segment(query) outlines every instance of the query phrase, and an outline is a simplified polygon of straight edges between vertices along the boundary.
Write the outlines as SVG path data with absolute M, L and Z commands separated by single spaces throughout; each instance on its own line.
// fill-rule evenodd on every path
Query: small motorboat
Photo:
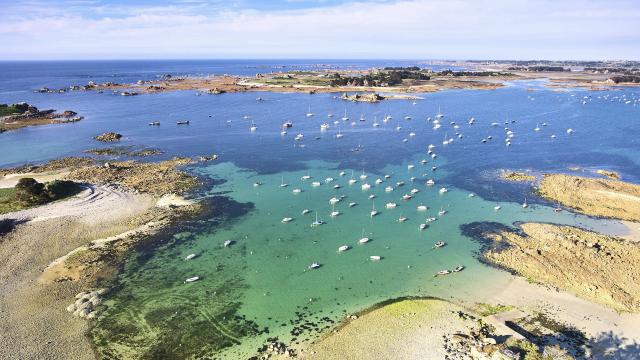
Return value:
M 232 240 L 225 240 L 223 244 L 224 247 L 228 247 L 232 245 L 235 242 Z
M 408 170 L 410 170 L 416 167 L 414 166 L 416 165 L 411 164 L 410 163 L 407 167 Z
M 262 182 L 254 182 L 253 186 L 256 187 L 261 186 L 262 184 Z
M 332 197 L 329 201 L 330 204 L 334 204 L 341 201 L 341 199 L 336 197 Z
M 420 190 L 415 188 L 414 188 L 410 191 L 412 195 L 413 194 L 416 194 L 420 192 Z
M 196 276 L 188 278 L 183 282 L 186 283 L 190 283 L 200 280 L 200 277 Z
M 342 214 L 341 213 L 340 211 L 335 211 L 335 210 L 331 212 L 330 215 L 332 217 L 336 217 Z
M 338 184 L 336 184 L 332 187 L 335 189 L 336 189 L 336 190 L 341 188 L 342 187 Z
M 439 216 L 443 216 L 443 215 L 447 214 L 447 211 L 443 209 L 441 209 L 438 213 Z
M 334 178 L 330 177 L 328 177 L 325 179 L 325 183 L 329 183 L 334 181 Z
M 426 181 L 426 185 L 428 186 L 432 186 L 435 185 L 435 181 L 432 179 L 428 179 L 430 180 Z
M 358 181 L 355 179 L 350 179 L 348 182 L 349 185 L 352 185 L 356 183 Z
M 290 217 L 286 217 L 282 219 L 281 222 L 284 223 L 288 223 L 292 221 L 294 219 Z
M 152 126 L 160 126 L 160 122 L 158 121 L 154 121 L 152 122 L 151 122 L 147 125 Z
M 443 188 L 440 189 L 439 192 L 441 194 L 447 193 L 448 191 L 448 189 L 443 187 Z
M 191 260 L 195 258 L 196 256 L 197 258 L 197 254 L 193 253 L 194 254 L 190 254 L 185 257 L 185 260 Z
M 434 248 L 440 248 L 445 246 L 446 245 L 443 241 L 439 241 L 434 244 Z
M 360 244 L 364 244 L 369 242 L 370 240 L 370 238 L 366 237 L 362 237 L 364 238 L 359 239 L 358 243 Z
M 300 133 L 298 134 L 294 137 L 295 142 L 296 141 L 302 141 L 304 139 L 304 135 Z
M 292 190 L 292 193 L 297 194 L 301 193 L 302 191 L 302 189 L 298 188 L 296 188 Z
M 176 124 L 179 125 L 189 125 L 190 121 L 189 123 L 189 120 L 185 120 L 187 121 L 177 121 Z
M 374 194 L 372 194 L 367 197 L 370 199 L 375 199 L 376 197 L 376 195 Z
M 417 206 L 417 211 L 423 211 L 421 212 L 427 211 L 428 207 L 425 205 L 421 205 Z
M 408 201 L 409 200 L 413 197 L 412 196 L 408 194 L 404 194 L 402 197 L 402 200 Z
M 361 189 L 364 190 L 369 190 L 371 187 L 371 185 L 367 183 L 365 183 L 361 185 Z
M 338 248 L 338 252 L 343 252 L 349 250 L 350 247 L 347 245 L 343 245 Z
M 422 163 L 423 165 L 428 163 L 428 160 L 426 159 L 422 159 L 421 161 L 421 165 Z
M 302 211 L 302 215 L 305 215 L 311 212 L 311 210 L 307 209 L 305 209 Z
M 357 205 L 357 203 L 355 202 L 350 202 L 348 206 L 351 207 L 353 207 Z
M 372 261 L 378 261 L 382 259 L 382 257 L 377 255 L 373 255 L 368 258 Z
M 408 221 L 408 218 L 404 216 L 401 215 L 398 219 L 397 221 L 400 223 L 405 222 L 407 219 Z
M 301 180 L 306 180 L 311 179 L 311 176 L 309 175 L 305 175 L 301 177 Z
M 445 269 L 443 270 L 441 270 L 437 272 L 435 276 L 442 276 L 447 275 L 451 273 L 449 270 Z
M 471 198 L 475 197 L 475 194 L 474 193 L 471 193 L 467 196 Z
M 395 184 L 397 185 L 395 186 L 400 187 L 405 185 L 405 182 L 401 181 L 400 181 Z
M 320 267 L 322 266 L 318 263 L 315 262 L 311 264 L 306 268 L 310 270 L 321 268 Z
M 313 187 L 317 187 L 321 185 L 322 184 L 318 181 L 315 181 L 311 183 L 312 188 Z
M 395 189 L 391 186 L 387 186 L 386 188 L 385 186 L 385 192 L 391 192 Z
M 502 207 L 498 205 L 494 207 L 494 211 L 499 211 L 501 208 Z
M 383 181 L 383 180 L 379 178 L 375 180 L 376 185 L 377 184 L 381 184 Z
M 433 222 L 437 220 L 437 218 L 433 217 L 429 217 L 431 218 L 427 218 L 425 221 L 428 223 Z
M 421 230 L 425 230 L 426 229 L 428 225 L 423 223 L 419 225 L 419 229 Z
M 392 209 L 397 207 L 397 204 L 393 202 L 390 202 L 385 205 L 385 207 L 388 209 Z
M 457 266 L 456 268 L 454 268 L 453 272 L 459 272 L 465 269 L 465 267 L 461 265 Z
M 339 174 L 339 176 L 345 176 L 346 174 L 346 172 L 345 171 L 341 171 Z

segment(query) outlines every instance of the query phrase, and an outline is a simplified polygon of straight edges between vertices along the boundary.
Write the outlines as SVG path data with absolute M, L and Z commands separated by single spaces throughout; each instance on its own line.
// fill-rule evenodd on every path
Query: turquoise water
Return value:
M 309 170 L 265 175 L 259 175 L 226 163 L 196 169 L 198 174 L 227 179 L 226 183 L 215 188 L 212 192 L 223 192 L 239 203 L 251 203 L 255 206 L 248 214 L 221 226 L 157 250 L 148 262 L 130 268 L 122 277 L 124 287 L 109 303 L 110 307 L 96 329 L 121 329 L 112 322 L 135 327 L 139 331 L 177 331 L 176 327 L 158 323 L 157 317 L 173 313 L 189 331 L 215 332 L 214 340 L 231 346 L 221 349 L 201 344 L 209 338 L 204 335 L 182 340 L 190 346 L 177 349 L 177 357 L 189 354 L 194 342 L 217 353 L 221 358 L 248 358 L 269 337 L 276 337 L 293 345 L 305 343 L 346 316 L 386 299 L 404 296 L 433 296 L 471 302 L 484 292 L 483 288 L 505 279 L 505 274 L 480 263 L 475 257 L 480 245 L 460 234 L 459 225 L 475 221 L 511 222 L 516 221 L 537 221 L 573 224 L 595 222 L 591 219 L 566 212 L 558 214 L 551 207 L 535 206 L 524 209 L 519 204 L 502 202 L 500 211 L 493 210 L 498 203 L 468 196 L 469 192 L 453 188 L 443 195 L 438 190 L 443 186 L 450 186 L 431 174 L 431 164 L 421 165 L 416 157 L 411 162 L 382 169 L 392 177 L 367 191 L 361 189 L 360 171 L 355 171 L 358 184 L 348 185 L 351 169 L 336 168 L 336 164 L 317 161 L 306 164 Z M 106 348 L 134 347 L 133 353 L 156 353 L 167 344 L 153 341 L 127 338 Z M 466 266 L 464 271 L 443 277 L 432 276 L 440 269 L 452 269 L 458 265 Z M 398 181 L 406 181 L 406 185 L 388 193 L 383 188 Z M 421 190 L 411 200 L 405 201 L 400 198 L 412 188 Z M 327 224 L 311 228 L 316 211 Z M 437 217 L 425 230 L 418 230 L 427 217 Z M 369 215 L 373 200 L 381 213 L 373 218 Z M 345 196 L 334 208 L 329 203 L 329 198 Z M 203 279 L 187 285 L 183 280 L 197 275 Z M 362 235 L 372 238 L 368 244 L 357 244 Z M 424 185 L 427 178 L 434 178 L 437 184 L 431 187 Z M 367 182 L 371 184 L 380 176 L 368 173 Z M 314 261 L 322 266 L 314 271 L 306 269 Z M 397 209 L 386 209 L 384 205 L 389 202 L 397 202 Z M 441 239 L 447 246 L 435 249 L 433 244 Z M 197 258 L 186 262 L 183 258 L 192 253 L 198 254 Z M 416 210 L 420 203 L 428 206 L 426 213 Z M 234 244 L 228 247 L 223 246 L 224 240 L 234 240 Z M 280 223 L 285 216 L 294 218 L 290 223 Z M 351 248 L 344 252 L 336 251 L 343 244 Z M 368 260 L 371 255 L 382 256 L 380 261 Z M 336 217 L 329 216 L 334 209 L 343 213 Z M 409 217 L 404 223 L 397 222 L 401 215 Z M 440 208 L 449 211 L 443 216 L 437 215 Z M 326 177 L 333 177 L 335 181 L 325 184 Z M 313 188 L 312 181 L 319 181 L 323 184 Z M 311 213 L 302 216 L 302 209 L 310 209 Z M 303 189 L 302 193 L 294 194 L 293 188 Z M 131 317 L 131 308 L 141 315 Z M 417 166 L 412 170 L 406 169 L 409 163 Z M 311 323 L 306 330 L 300 326 L 307 322 Z M 333 184 L 341 184 L 341 189 L 334 190 Z M 312 179 L 302 180 L 304 175 L 311 175 Z M 409 181 L 411 176 L 419 177 L 413 182 Z M 348 173 L 344 176 L 338 175 L 341 170 Z M 280 187 L 283 180 L 289 186 Z
M 51 77 L 1 77 L 0 102 L 28 101 L 42 108 L 73 109 L 86 117 L 76 124 L 28 128 L 0 135 L 0 165 L 10 165 L 80 154 L 89 148 L 106 146 L 90 139 L 97 133 L 116 130 L 125 136 L 120 145 L 161 148 L 166 153 L 148 160 L 217 153 L 221 161 L 186 169 L 209 181 L 190 196 L 203 200 L 209 209 L 201 219 L 187 221 L 155 238 L 159 246 L 147 246 L 131 256 L 107 302 L 108 307 L 90 334 L 104 357 L 159 358 L 207 357 L 226 358 L 249 358 L 269 336 L 300 346 L 350 314 L 392 297 L 423 295 L 472 301 L 506 279 L 505 273 L 481 264 L 476 258 L 480 245 L 461 235 L 460 225 L 476 221 L 494 221 L 509 225 L 518 221 L 537 221 L 598 226 L 596 220 L 566 212 L 554 213 L 553 206 L 537 198 L 529 186 L 495 180 L 500 168 L 531 170 L 535 173 L 567 171 L 568 167 L 579 167 L 578 174 L 591 176 L 598 167 L 617 171 L 628 181 L 640 182 L 640 128 L 638 124 L 637 89 L 592 92 L 574 89 L 561 92 L 547 90 L 543 81 L 515 82 L 495 91 L 447 91 L 425 94 L 416 102 L 397 100 L 371 104 L 345 102 L 330 94 L 240 93 L 201 97 L 190 91 L 128 97 L 94 93 L 34 94 L 30 90 L 41 86 L 76 83 L 95 70 L 95 64 L 83 65 L 73 71 L 52 67 Z M 190 64 L 156 64 L 143 71 L 138 63 L 113 67 L 118 79 L 134 79 L 179 69 L 189 74 Z M 431 120 L 440 107 L 445 114 L 441 128 L 434 131 Z M 441 269 L 451 269 L 462 264 L 466 270 L 443 277 L 432 276 Z M 286 135 L 280 135 L 281 124 L 288 119 L 295 124 Z M 256 71 L 238 64 L 225 68 L 226 72 Z M 506 126 L 515 133 L 511 147 L 505 146 Z M 427 153 L 427 145 L 434 144 L 438 157 L 434 160 Z M 425 230 L 418 230 L 427 217 L 437 217 Z M 175 127 L 175 120 L 190 119 L 191 126 Z M 372 189 L 361 190 L 363 170 Z M 410 201 L 401 200 L 413 188 L 420 190 Z M 311 228 L 316 213 L 326 224 Z M 212 70 L 207 65 L 197 64 L 193 72 Z M 160 128 L 146 126 L 152 119 L 162 121 Z M 103 63 L 96 77 L 109 77 Z M 199 276 L 202 280 L 185 285 L 185 278 Z M 328 199 L 341 196 L 345 198 L 333 207 Z M 372 238 L 368 244 L 357 244 L 362 235 Z M 330 123 L 329 131 L 320 132 L 322 122 Z M 304 133 L 304 141 L 293 141 L 296 133 Z M 397 209 L 385 209 L 387 202 L 398 203 Z M 368 216 L 374 203 L 380 215 Z M 306 269 L 314 261 L 322 266 L 316 270 Z M 444 241 L 446 246 L 434 250 L 435 241 Z M 191 261 L 183 260 L 191 252 L 199 255 Z M 449 145 L 442 145 L 444 137 L 456 139 Z M 248 131 L 251 121 L 258 126 L 257 132 Z M 349 251 L 337 252 L 341 245 L 350 245 Z M 340 121 L 346 109 L 351 121 Z M 382 256 L 381 261 L 369 261 L 371 255 Z M 316 116 L 304 117 L 310 106 Z M 234 245 L 223 247 L 224 240 L 234 240 Z M 416 210 L 422 204 L 428 206 L 426 213 Z M 352 171 L 358 182 L 349 186 Z M 386 114 L 394 117 L 387 123 L 381 122 Z M 0 74 L 10 72 L 10 68 L 0 66 Z M 293 217 L 291 223 L 281 223 L 283 217 Z M 437 183 L 430 187 L 424 183 L 430 178 Z M 390 193 L 383 191 L 390 184 L 396 189 Z M 525 209 L 520 205 L 526 198 L 530 206 Z M 390 175 L 381 185 L 374 182 Z M 382 126 L 372 127 L 375 118 Z M 342 214 L 331 218 L 334 209 Z M 441 195 L 442 186 L 450 190 Z

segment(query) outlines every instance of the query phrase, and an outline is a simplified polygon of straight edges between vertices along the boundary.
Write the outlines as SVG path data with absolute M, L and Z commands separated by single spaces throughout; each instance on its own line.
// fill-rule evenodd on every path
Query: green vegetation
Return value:
M 15 191 L 12 187 L 7 189 L 0 189 L 0 214 L 21 210 L 23 208 L 20 203 L 14 200 Z
M 488 316 L 497 314 L 503 312 L 512 310 L 514 307 L 510 305 L 500 305 L 502 304 L 495 305 L 484 303 L 476 303 L 474 309 L 476 313 L 482 316 Z
M 25 103 L 21 103 L 19 104 L 0 104 L 0 116 L 8 116 L 10 115 L 21 114 L 29 110 L 29 105 Z
M 332 74 L 330 82 L 331 86 L 392 86 L 401 84 L 405 80 L 429 80 L 430 76 L 426 72 L 410 70 L 396 70 L 386 71 L 386 70 L 360 76 L 342 76 L 338 73 Z
M 79 185 L 71 181 L 57 180 L 44 184 L 38 182 L 32 178 L 22 178 L 14 188 L 4 189 L 0 189 L 0 214 L 12 212 L 35 206 L 42 205 L 54 201 L 63 199 L 77 194 L 82 189 Z
M 615 83 L 627 82 L 632 83 L 640 83 L 640 75 L 621 75 L 617 76 L 614 76 L 609 79 Z
M 321 86 L 328 86 L 331 84 L 327 78 L 315 76 L 310 76 L 296 77 L 289 74 L 284 76 L 279 76 L 265 79 L 264 83 L 268 85 L 290 86 L 295 85 Z

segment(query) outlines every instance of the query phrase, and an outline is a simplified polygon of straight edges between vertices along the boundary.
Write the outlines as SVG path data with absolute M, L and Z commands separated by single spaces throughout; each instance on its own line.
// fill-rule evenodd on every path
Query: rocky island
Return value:
M 40 110 L 34 106 L 24 102 L 13 104 L 0 104 L 0 132 L 19 129 L 29 126 L 52 124 L 60 124 L 77 122 L 84 118 L 72 110 L 67 110 L 61 113 L 56 113 L 55 110 Z

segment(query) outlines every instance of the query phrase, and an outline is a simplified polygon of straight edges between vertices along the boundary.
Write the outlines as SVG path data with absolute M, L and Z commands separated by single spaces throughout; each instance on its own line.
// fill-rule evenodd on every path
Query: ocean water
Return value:
M 135 79 L 170 72 L 189 74 L 243 73 L 285 66 L 288 62 L 241 63 L 138 63 L 24 64 L 0 65 L 0 102 L 27 101 L 41 108 L 71 109 L 86 117 L 76 124 L 28 128 L 0 135 L 0 165 L 6 166 L 83 153 L 87 149 L 106 146 L 90 139 L 105 130 L 124 134 L 120 145 L 160 148 L 166 153 L 148 160 L 217 153 L 221 160 L 187 168 L 205 180 L 205 186 L 191 194 L 211 206 L 205 218 L 189 222 L 158 237 L 158 246 L 146 246 L 131 256 L 107 301 L 108 307 L 90 333 L 102 355 L 138 358 L 176 357 L 249 358 L 268 337 L 276 337 L 295 346 L 312 340 L 346 316 L 386 299 L 407 296 L 434 296 L 471 302 L 507 277 L 503 272 L 481 264 L 476 258 L 480 245 L 461 235 L 460 225 L 476 221 L 492 221 L 509 225 L 519 221 L 538 221 L 597 226 L 597 220 L 567 212 L 553 213 L 554 205 L 538 199 L 529 186 L 496 180 L 499 169 L 529 170 L 534 173 L 571 172 L 590 177 L 598 167 L 618 171 L 628 181 L 640 182 L 640 160 L 638 90 L 630 88 L 594 92 L 574 89 L 550 90 L 543 81 L 511 82 L 507 87 L 490 91 L 453 90 L 419 95 L 420 101 L 390 100 L 375 104 L 344 102 L 332 94 L 248 93 L 198 97 L 193 91 L 126 97 L 88 92 L 71 92 L 63 94 L 34 94 L 32 88 L 71 85 L 83 77 Z M 463 265 L 465 271 L 442 277 L 433 277 L 437 271 Z M 433 130 L 433 119 L 439 108 L 445 115 L 439 129 Z M 364 68 L 380 65 L 375 62 L 348 62 L 348 66 Z M 424 231 L 418 229 L 428 216 L 437 218 Z M 506 127 L 513 132 L 512 146 L 505 146 Z M 283 121 L 294 122 L 286 135 L 280 133 Z M 420 190 L 410 201 L 401 198 L 413 188 Z M 436 160 L 427 155 L 427 145 L 435 145 Z M 317 214 L 327 224 L 311 228 Z M 185 278 L 199 276 L 202 280 L 185 285 Z M 175 126 L 175 120 L 190 120 L 190 126 Z M 161 127 L 148 127 L 148 121 L 161 120 Z M 366 245 L 357 244 L 363 235 L 372 238 Z M 381 213 L 374 217 L 368 215 L 374 205 Z M 384 208 L 389 201 L 399 204 L 394 210 Z M 322 266 L 317 270 L 306 268 L 315 261 Z M 292 139 L 297 133 L 304 133 L 303 142 Z M 191 252 L 199 255 L 191 261 L 183 260 Z M 435 241 L 445 241 L 446 247 L 434 248 Z M 349 251 L 337 252 L 340 245 L 350 245 Z M 326 132 L 319 129 L 324 121 L 331 126 Z M 343 196 L 333 207 L 328 199 Z M 426 213 L 416 210 L 420 204 L 428 206 Z M 224 240 L 234 240 L 233 246 L 223 247 Z M 383 190 L 388 184 L 396 188 L 391 193 Z M 371 255 L 382 256 L 380 261 L 368 260 Z M 455 138 L 450 145 L 442 145 L 447 138 Z M 429 179 L 436 181 L 434 187 L 424 184 Z M 357 183 L 348 185 L 353 172 Z M 363 181 L 373 186 L 362 191 Z M 342 121 L 345 111 L 351 120 Z M 283 217 L 294 218 L 284 225 Z M 18 66 L 23 76 L 14 75 Z M 305 117 L 310 108 L 315 116 Z

